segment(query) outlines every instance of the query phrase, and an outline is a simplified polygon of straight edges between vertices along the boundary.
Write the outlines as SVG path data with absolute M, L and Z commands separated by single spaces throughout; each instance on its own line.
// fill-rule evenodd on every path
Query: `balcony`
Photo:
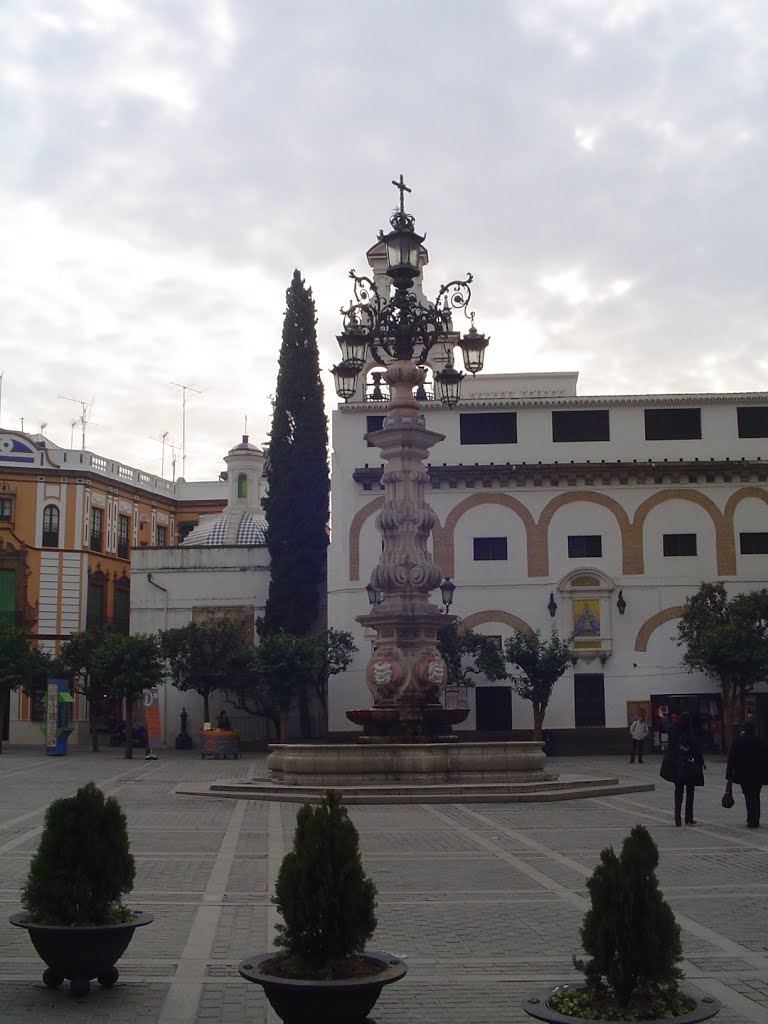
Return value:
M 97 533 L 93 532 L 91 534 L 89 547 L 91 551 L 101 553 L 103 549 L 103 536 L 101 532 Z
M 126 559 L 130 558 L 130 546 L 128 540 L 119 539 L 117 545 L 117 553 L 118 557 Z

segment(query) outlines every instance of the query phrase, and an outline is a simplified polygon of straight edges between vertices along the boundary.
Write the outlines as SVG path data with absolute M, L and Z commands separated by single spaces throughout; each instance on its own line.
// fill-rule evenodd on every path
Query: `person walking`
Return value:
M 685 794 L 685 825 L 695 825 L 694 812 L 694 802 L 695 788 L 704 785 L 703 771 L 706 767 L 699 739 L 689 714 L 685 712 L 680 717 L 670 733 L 669 745 L 662 761 L 660 772 L 661 777 L 674 784 L 674 804 L 675 826 L 681 827 L 683 797 Z
M 735 739 L 729 752 L 725 779 L 740 785 L 745 801 L 747 817 L 747 827 L 756 828 L 760 826 L 760 796 L 762 785 L 768 782 L 768 745 L 754 734 L 754 725 L 752 721 L 745 721 L 742 726 L 740 735 Z
M 634 763 L 636 753 L 638 756 L 638 763 L 643 764 L 643 749 L 644 741 L 650 731 L 646 719 L 646 713 L 644 708 L 640 707 L 637 712 L 635 720 L 630 726 L 631 746 L 631 752 L 630 763 Z

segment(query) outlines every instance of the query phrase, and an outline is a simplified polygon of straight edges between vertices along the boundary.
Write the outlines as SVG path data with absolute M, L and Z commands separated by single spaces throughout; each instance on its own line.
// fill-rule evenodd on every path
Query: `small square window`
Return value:
M 740 553 L 745 555 L 768 554 L 768 532 L 751 532 L 747 533 L 740 533 Z
M 602 557 L 602 539 L 601 535 L 568 535 L 568 558 L 587 558 Z
M 505 444 L 517 442 L 517 412 L 483 412 L 475 413 L 460 414 L 460 444 L 464 445 L 483 444 Z
M 507 560 L 507 537 L 480 537 L 473 539 L 474 561 L 498 560 Z
M 370 415 L 366 417 L 366 433 L 370 433 L 381 430 L 383 429 L 384 419 L 384 415 Z M 374 448 L 378 446 L 367 440 L 367 447 Z
M 663 555 L 666 557 L 688 557 L 697 555 L 697 534 L 663 534 Z
M 768 438 L 768 406 L 747 406 L 737 408 L 738 437 L 743 438 Z
M 668 440 L 701 439 L 701 410 L 697 408 L 667 408 L 657 409 L 645 409 L 645 440 Z
M 553 442 L 573 442 L 610 441 L 610 429 L 609 410 L 568 410 L 552 412 L 552 436 Z

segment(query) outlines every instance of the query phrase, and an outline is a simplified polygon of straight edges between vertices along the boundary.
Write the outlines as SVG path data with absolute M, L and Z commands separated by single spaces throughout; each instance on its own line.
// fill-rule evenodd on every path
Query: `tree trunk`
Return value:
M 210 707 L 209 694 L 207 691 L 202 694 L 203 698 L 204 706 L 204 722 L 211 723 L 210 712 Z
M 126 739 L 125 754 L 125 759 L 133 759 L 133 701 L 126 698 L 125 705 Z
M 544 708 L 534 702 L 533 707 L 533 733 L 532 737 L 533 741 L 542 741 L 542 727 L 545 713 Z
M 281 708 L 279 718 L 279 743 L 287 743 L 289 740 L 289 708 Z
M 92 750 L 93 754 L 99 752 L 99 744 L 98 733 L 96 727 L 94 703 L 90 696 L 87 696 L 88 702 L 88 712 L 89 730 L 91 738 Z M 83 690 L 86 695 L 90 694 L 87 675 Z
M 723 720 L 724 752 L 729 751 L 736 735 L 736 727 L 743 716 L 744 695 L 736 692 L 727 691 L 723 687 Z

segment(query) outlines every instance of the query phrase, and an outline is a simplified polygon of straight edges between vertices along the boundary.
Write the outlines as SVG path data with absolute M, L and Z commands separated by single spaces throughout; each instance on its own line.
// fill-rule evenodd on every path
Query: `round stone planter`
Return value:
M 582 988 L 582 984 L 572 986 L 562 986 L 558 989 L 538 992 L 522 1000 L 522 1007 L 528 1015 L 549 1024 L 609 1024 L 609 1022 L 573 1016 L 561 1013 L 549 1006 L 550 998 L 565 987 Z M 665 1019 L 675 1024 L 698 1024 L 716 1015 L 722 1006 L 714 997 L 706 996 L 698 1001 L 694 1009 L 683 1015 Z M 686 995 L 695 1000 L 696 996 L 684 989 Z M 645 1024 L 658 1024 L 658 1019 L 645 1022 Z
M 10 924 L 27 929 L 35 949 L 47 967 L 42 979 L 49 988 L 57 988 L 65 979 L 70 980 L 70 991 L 75 995 L 86 995 L 90 990 L 90 981 L 96 978 L 103 987 L 112 987 L 120 975 L 115 965 L 130 943 L 136 928 L 151 923 L 154 918 L 150 913 L 137 912 L 131 922 L 109 925 L 73 927 L 30 923 L 28 913 L 17 913 L 10 916 Z
M 398 981 L 406 974 L 407 966 L 403 960 L 393 955 L 379 951 L 365 950 L 362 956 L 381 965 L 380 973 L 366 977 L 325 981 L 295 979 L 265 974 L 262 967 L 275 957 L 275 953 L 259 953 L 245 959 L 239 964 L 239 974 L 248 981 L 262 985 L 271 1005 L 284 1024 L 306 1024 L 330 1022 L 334 1024 L 363 1024 L 377 1000 L 384 985 Z

